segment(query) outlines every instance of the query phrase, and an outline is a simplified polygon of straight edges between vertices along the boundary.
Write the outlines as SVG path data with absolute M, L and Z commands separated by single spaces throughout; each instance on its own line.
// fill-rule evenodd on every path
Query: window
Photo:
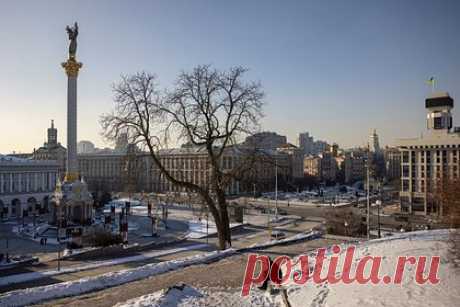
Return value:
M 409 191 L 409 180 L 403 180 L 402 183 L 402 191 Z
M 403 177 L 409 177 L 409 166 L 407 165 L 403 165 Z
M 435 117 L 434 120 L 434 129 L 441 129 L 443 128 L 442 121 L 442 117 Z
M 409 152 L 405 151 L 403 153 L 403 163 L 408 163 L 409 161 Z

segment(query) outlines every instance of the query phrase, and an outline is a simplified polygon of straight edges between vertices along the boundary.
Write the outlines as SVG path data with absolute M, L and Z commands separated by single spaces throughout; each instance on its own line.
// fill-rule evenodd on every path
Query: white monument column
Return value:
M 58 181 L 52 200 L 55 212 L 53 216 L 53 222 L 61 227 L 66 227 L 64 221 L 69 221 L 87 226 L 91 224 L 92 205 L 93 203 L 92 197 L 88 190 L 86 183 L 79 179 L 79 174 L 77 156 L 77 85 L 78 73 L 83 64 L 76 61 L 78 26 L 76 22 L 73 27 L 66 26 L 66 30 L 70 41 L 68 60 L 62 64 L 68 78 L 67 87 L 67 150 L 66 173 L 64 182 Z M 51 173 L 48 173 L 48 184 L 52 178 Z
M 77 148 L 77 81 L 79 69 L 82 67 L 82 63 L 77 62 L 74 57 L 70 56 L 66 63 L 62 63 L 62 65 L 65 70 L 68 77 L 67 96 L 67 160 L 65 181 L 71 182 L 77 180 L 79 176 L 78 173 Z

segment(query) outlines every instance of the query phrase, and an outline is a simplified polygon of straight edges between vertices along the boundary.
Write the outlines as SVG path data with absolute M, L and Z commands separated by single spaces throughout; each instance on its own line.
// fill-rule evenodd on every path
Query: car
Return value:
M 274 238 L 276 240 L 284 239 L 286 236 L 286 234 L 280 231 L 276 230 L 274 230 L 273 232 L 272 230 L 271 237 Z

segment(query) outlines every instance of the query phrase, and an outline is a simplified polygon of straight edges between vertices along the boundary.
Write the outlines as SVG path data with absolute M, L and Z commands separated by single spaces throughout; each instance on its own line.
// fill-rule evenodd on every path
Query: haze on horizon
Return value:
M 453 0 L 396 1 L 274 1 L 164 1 L 23 1 L 5 2 L 0 5 L 0 99 L 1 109 L 0 132 L 0 153 L 29 152 L 43 144 L 51 118 L 59 130 L 58 141 L 66 145 L 66 76 L 60 64 L 66 57 L 68 43 L 64 26 L 79 21 L 78 58 L 84 65 L 79 75 L 78 96 L 78 140 L 91 140 L 99 147 L 108 146 L 100 136 L 99 115 L 112 109 L 111 85 L 121 75 L 143 70 L 154 73 L 159 77 L 160 87 L 171 87 L 180 70 L 188 70 L 199 64 L 210 64 L 222 70 L 239 64 L 251 69 L 247 77 L 261 82 L 267 95 L 263 129 L 288 136 L 288 140 L 295 144 L 299 132 L 309 131 L 315 138 L 338 143 L 342 148 L 364 145 L 371 129 L 376 128 L 382 143 L 391 145 L 396 138 L 418 136 L 425 131 L 424 99 L 431 91 L 424 81 L 434 75 L 438 80 L 438 89 L 449 93 L 460 104 L 460 2 Z M 454 125 L 460 125 L 460 106 L 454 109 Z

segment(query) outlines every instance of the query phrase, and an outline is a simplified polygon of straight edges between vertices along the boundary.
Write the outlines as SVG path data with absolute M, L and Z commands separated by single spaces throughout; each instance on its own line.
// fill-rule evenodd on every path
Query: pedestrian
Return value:
M 261 268 L 265 270 L 260 273 L 263 274 L 267 276 L 263 283 L 259 288 L 259 289 L 264 291 L 267 290 L 268 286 L 268 283 L 270 279 L 270 269 L 272 265 L 272 260 L 270 256 L 269 259 L 269 264 L 268 268 Z
M 265 279 L 263 283 L 258 289 L 266 291 L 265 290 L 269 289 L 268 284 L 271 279 L 270 275 L 271 273 L 271 271 L 276 270 L 278 271 L 278 280 L 281 281 L 283 277 L 281 268 L 282 267 L 277 264 L 274 266 L 274 262 L 272 258 L 270 256 L 269 258 L 269 265 L 267 269 L 268 271 L 268 273 L 264 271 L 265 272 L 261 272 L 261 274 L 267 274 L 267 278 Z

